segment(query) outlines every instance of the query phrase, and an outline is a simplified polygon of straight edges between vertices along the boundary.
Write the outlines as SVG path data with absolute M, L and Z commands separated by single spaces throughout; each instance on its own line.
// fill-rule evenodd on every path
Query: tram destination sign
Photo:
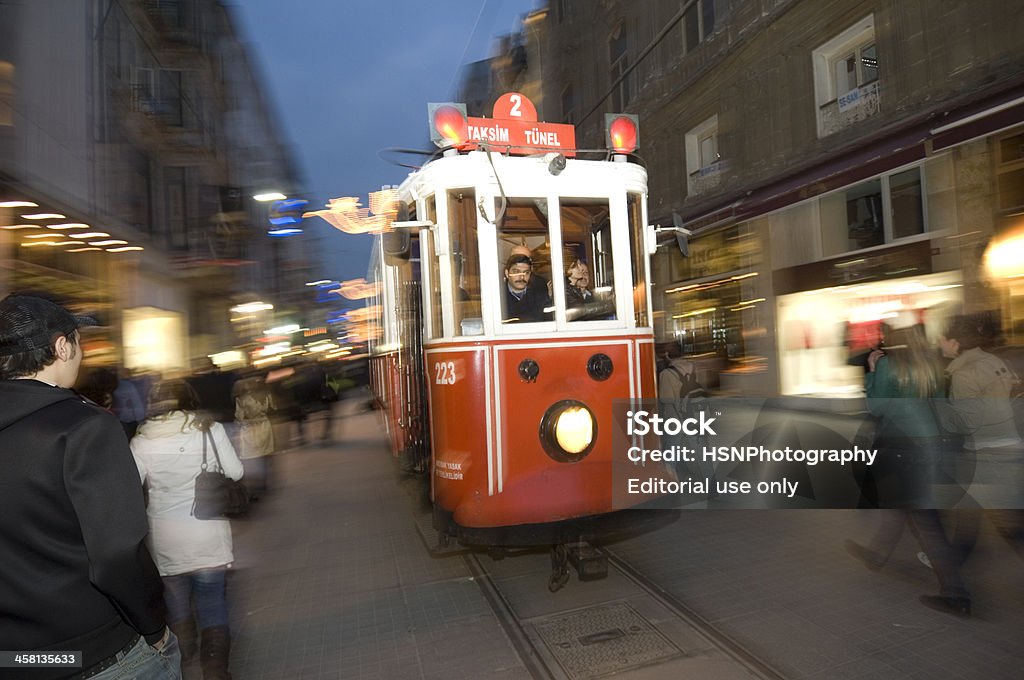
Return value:
M 454 142 L 461 150 L 472 150 L 484 145 L 502 152 L 525 155 L 556 151 L 568 156 L 576 155 L 575 126 L 564 124 L 538 122 L 536 108 L 526 95 L 512 91 L 503 95 L 494 103 L 492 118 L 466 117 L 461 120 L 450 110 L 445 113 L 449 118 L 441 124 L 445 129 L 444 136 L 449 143 Z M 438 122 L 435 118 L 434 125 L 438 128 Z M 459 105 L 464 115 L 464 106 Z
M 505 120 L 468 117 L 468 140 L 484 142 L 515 154 L 527 154 L 551 151 L 558 151 L 567 156 L 574 156 L 575 142 L 575 131 L 573 126 L 564 124 L 555 124 L 511 119 Z

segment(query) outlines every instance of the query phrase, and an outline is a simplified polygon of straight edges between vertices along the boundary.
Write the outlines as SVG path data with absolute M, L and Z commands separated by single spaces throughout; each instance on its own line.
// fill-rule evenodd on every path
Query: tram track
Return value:
M 637 588 L 691 631 L 753 678 L 760 680 L 787 680 L 785 676 L 737 640 L 705 618 L 678 598 L 607 548 L 599 548 L 598 552 L 607 558 L 610 569 Z M 497 580 L 493 577 L 478 552 L 462 553 L 462 558 L 523 664 L 535 680 L 585 680 L 590 675 L 567 672 L 545 647 L 545 643 L 539 639 L 529 617 L 526 621 L 518 615 Z M 552 596 L 542 587 L 537 588 L 538 597 Z M 574 581 L 573 586 L 580 587 L 596 586 L 599 584 L 580 584 Z M 574 607 L 568 607 L 564 613 L 571 613 Z
M 469 553 L 462 556 L 474 579 L 511 642 L 516 652 L 534 680 L 555 680 L 556 676 L 544 661 L 535 645 L 528 634 L 523 623 L 481 562 L 477 553 Z
M 752 673 L 761 680 L 787 680 L 785 676 L 733 638 L 644 574 L 606 548 L 598 548 L 599 552 L 608 558 L 609 564 L 697 632 Z

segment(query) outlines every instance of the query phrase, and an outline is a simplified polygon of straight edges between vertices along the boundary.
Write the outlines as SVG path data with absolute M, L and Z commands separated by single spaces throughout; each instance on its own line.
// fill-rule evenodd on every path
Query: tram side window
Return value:
M 642 217 L 642 195 L 637 193 L 627 193 L 627 200 L 628 222 L 633 291 L 633 299 L 635 323 L 637 327 L 648 327 L 647 300 L 647 285 L 645 272 L 646 256 L 644 241 L 644 225 Z
M 436 233 L 433 229 L 425 231 L 426 240 L 429 254 L 430 280 L 430 308 L 428 312 L 431 322 L 430 339 L 443 337 L 442 309 L 442 294 L 440 278 L 440 262 L 437 252 Z M 426 201 L 424 219 L 436 224 L 436 210 L 434 197 L 430 197 Z
M 564 199 L 561 203 L 561 220 L 563 255 L 566 271 L 558 282 L 564 287 L 567 321 L 616 320 L 610 213 L 607 199 Z
M 548 216 L 546 199 L 508 199 L 502 212 L 502 201 L 497 201 L 496 214 L 500 215 L 497 231 L 503 323 L 538 322 L 553 319 L 554 306 L 551 300 L 551 279 L 550 242 L 548 236 Z
M 454 291 L 454 311 L 455 333 L 460 336 L 483 334 L 481 307 L 480 266 L 476 216 L 477 212 L 475 193 L 472 189 L 457 189 L 448 192 L 448 219 L 449 249 Z

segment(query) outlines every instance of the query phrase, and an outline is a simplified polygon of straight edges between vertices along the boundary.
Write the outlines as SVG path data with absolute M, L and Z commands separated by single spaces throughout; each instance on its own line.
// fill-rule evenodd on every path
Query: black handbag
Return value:
M 209 430 L 203 430 L 203 458 L 200 472 L 195 481 L 195 495 L 191 514 L 198 519 L 206 520 L 243 515 L 248 509 L 248 491 L 240 481 L 232 480 L 224 474 L 218 452 Z M 217 466 L 215 470 L 208 469 L 207 456 L 207 442 L 208 438 L 212 447 Z

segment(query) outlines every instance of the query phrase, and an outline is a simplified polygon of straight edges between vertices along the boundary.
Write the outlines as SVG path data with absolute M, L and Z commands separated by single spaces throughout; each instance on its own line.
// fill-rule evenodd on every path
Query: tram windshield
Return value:
M 554 308 L 551 283 L 552 279 L 551 252 L 548 225 L 548 208 L 546 199 L 509 199 L 497 230 L 501 283 L 501 314 L 502 324 L 547 321 L 553 319 Z
M 606 199 L 564 199 L 560 206 L 561 226 L 562 258 L 565 274 L 557 280 L 563 290 L 568 321 L 599 320 L 616 320 L 612 252 L 612 238 L 609 205 Z
M 558 206 L 561 257 L 552 257 L 552 235 L 549 231 L 549 208 L 547 198 L 509 199 L 497 233 L 502 296 L 502 324 L 553 321 L 556 301 L 564 300 L 567 322 L 617 320 L 612 251 L 612 233 L 608 200 L 600 198 L 563 198 Z

